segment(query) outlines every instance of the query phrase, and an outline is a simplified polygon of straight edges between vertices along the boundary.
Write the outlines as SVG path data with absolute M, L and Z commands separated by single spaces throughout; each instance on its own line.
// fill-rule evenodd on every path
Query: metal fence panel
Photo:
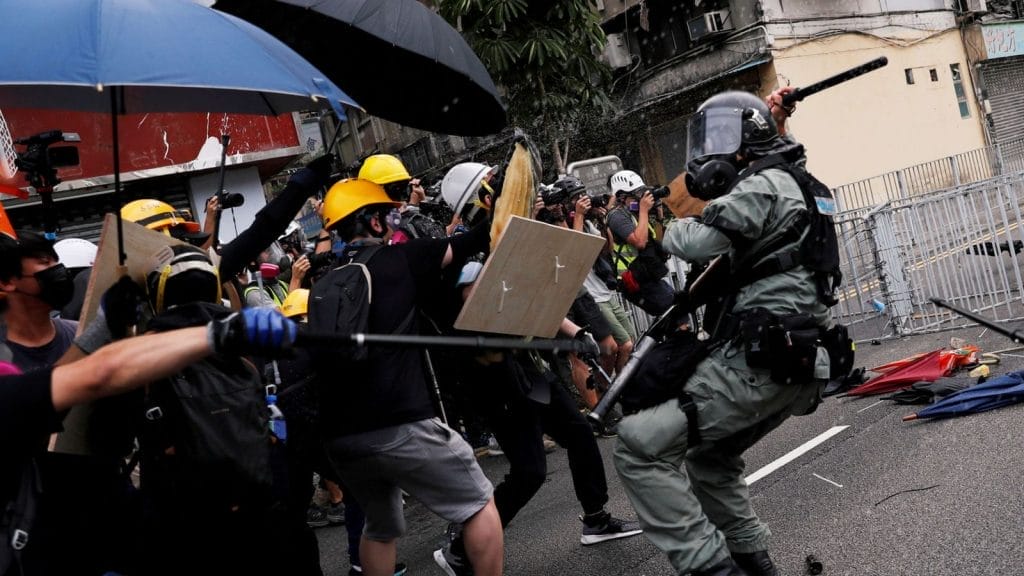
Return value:
M 839 320 L 850 325 L 856 340 L 870 340 L 938 330 L 969 323 L 932 304 L 930 298 L 939 297 L 964 307 L 984 313 L 996 320 L 1012 320 L 1024 317 L 1024 284 L 1020 254 L 1024 252 L 1024 223 L 1021 206 L 1024 195 L 1024 174 L 995 177 L 945 190 L 888 201 L 871 208 L 849 210 L 838 215 L 836 219 L 845 282 L 840 301 L 834 311 Z

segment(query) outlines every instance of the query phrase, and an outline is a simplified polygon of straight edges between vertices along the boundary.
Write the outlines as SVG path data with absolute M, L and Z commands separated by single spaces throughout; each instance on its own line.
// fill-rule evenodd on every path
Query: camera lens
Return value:
M 221 196 L 220 203 L 221 208 L 227 209 L 239 207 L 243 205 L 245 200 L 244 196 L 239 193 L 226 193 Z
M 651 190 L 651 193 L 654 199 L 659 200 L 667 197 L 670 195 L 671 191 L 668 186 L 661 186 Z

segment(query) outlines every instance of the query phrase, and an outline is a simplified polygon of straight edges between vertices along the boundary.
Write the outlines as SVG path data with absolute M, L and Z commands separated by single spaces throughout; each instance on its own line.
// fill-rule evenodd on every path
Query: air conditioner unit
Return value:
M 733 30 L 734 26 L 731 20 L 731 15 L 729 10 L 717 10 L 707 12 L 695 18 L 688 20 L 688 28 L 691 40 L 695 42 L 704 37 L 726 31 Z
M 966 10 L 969 12 L 974 12 L 983 13 L 988 11 L 987 6 L 986 0 L 966 0 Z
M 625 35 L 617 33 L 607 34 L 607 42 L 601 57 L 611 68 L 616 69 L 628 66 L 631 62 L 631 57 L 626 44 Z

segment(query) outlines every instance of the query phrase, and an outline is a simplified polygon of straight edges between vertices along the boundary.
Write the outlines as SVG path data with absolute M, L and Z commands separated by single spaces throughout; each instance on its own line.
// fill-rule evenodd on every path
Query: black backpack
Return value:
M 0 574 L 6 574 L 16 560 L 21 565 L 23 549 L 28 545 L 37 513 L 38 503 L 42 492 L 38 468 L 35 459 L 28 459 L 23 464 L 18 491 L 13 500 L 7 503 L 0 516 Z
M 447 235 L 445 228 L 435 220 L 418 211 L 415 212 L 403 214 L 400 226 L 400 229 L 407 233 L 411 239 L 424 238 L 445 238 Z
M 231 356 L 216 355 L 190 365 L 169 379 L 149 385 L 146 389 L 144 423 L 140 437 L 142 489 L 149 499 L 162 504 L 190 509 L 233 511 L 258 507 L 268 503 L 271 484 L 269 414 L 262 380 L 256 368 L 246 360 Z
M 310 292 L 308 307 L 308 324 L 311 331 L 318 333 L 340 334 L 367 333 L 369 325 L 369 316 L 372 297 L 372 282 L 370 273 L 366 265 L 383 246 L 376 244 L 348 251 L 346 263 L 329 271 L 314 284 Z M 329 350 L 334 360 L 365 360 L 367 356 L 367 348 L 360 346 L 346 346 Z

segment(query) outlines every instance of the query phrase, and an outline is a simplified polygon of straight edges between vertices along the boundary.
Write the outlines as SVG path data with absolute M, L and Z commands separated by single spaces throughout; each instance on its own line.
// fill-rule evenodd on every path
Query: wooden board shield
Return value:
M 490 333 L 551 338 L 556 336 L 560 325 L 604 243 L 603 238 L 520 217 L 512 217 L 494 252 L 486 262 L 455 324 L 457 329 Z
M 670 195 L 665 199 L 665 203 L 676 217 L 681 218 L 692 216 L 700 216 L 707 202 L 696 198 L 689 194 L 685 182 L 685 171 L 670 182 L 669 187 L 670 191 Z
M 79 335 L 95 316 L 103 293 L 121 277 L 118 265 L 118 249 L 116 215 L 107 213 L 105 217 L 96 257 L 89 281 L 78 326 Z M 164 234 L 150 230 L 133 222 L 123 221 L 124 247 L 127 257 L 125 263 L 128 275 L 141 286 L 145 286 L 145 276 L 151 265 L 154 257 L 161 248 L 185 243 Z

